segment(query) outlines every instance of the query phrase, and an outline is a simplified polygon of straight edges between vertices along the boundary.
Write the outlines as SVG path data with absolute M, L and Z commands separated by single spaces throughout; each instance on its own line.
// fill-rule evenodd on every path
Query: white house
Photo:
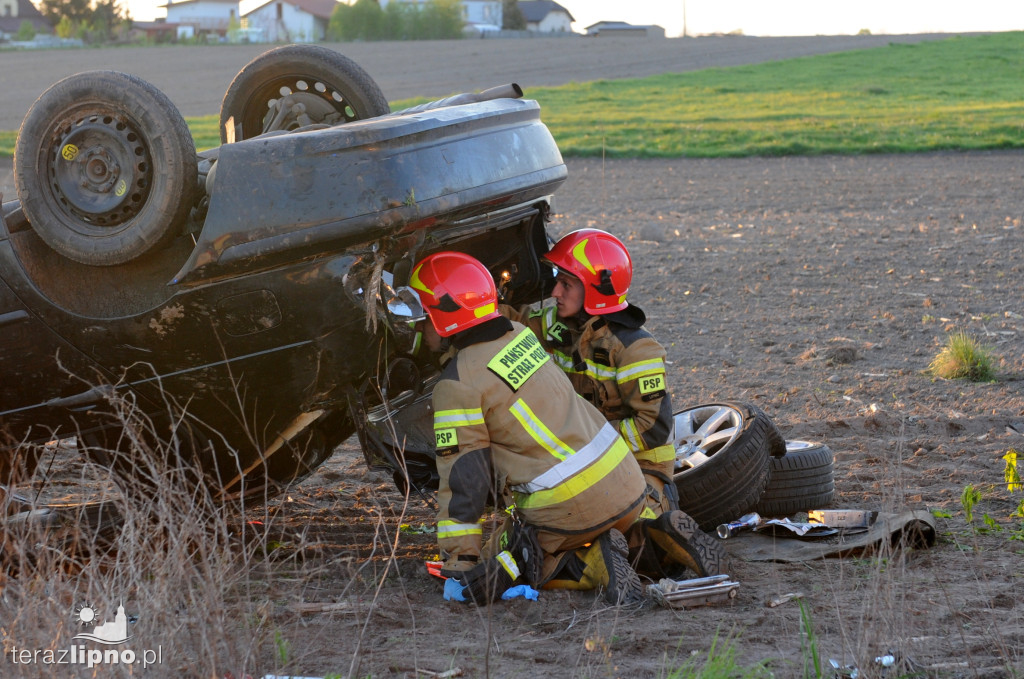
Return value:
M 289 42 L 296 43 L 320 41 L 325 39 L 331 15 L 339 3 L 335 0 L 256 0 L 252 2 L 243 0 L 241 7 L 243 28 L 270 42 Z
M 503 23 L 503 4 L 501 0 L 461 0 L 463 19 L 467 26 L 477 26 L 501 28 Z
M 238 0 L 179 0 L 159 7 L 167 11 L 166 23 L 178 24 L 178 38 L 189 38 L 196 35 L 209 35 L 226 36 L 230 24 L 239 22 Z
M 571 25 L 575 20 L 567 10 L 556 2 L 549 0 L 519 0 L 518 6 L 525 19 L 527 30 L 546 33 L 565 32 L 571 32 Z
M 493 27 L 501 29 L 503 21 L 503 4 L 501 0 L 459 0 L 462 7 L 462 17 L 467 28 L 480 27 Z M 410 4 L 423 4 L 428 0 L 378 0 L 380 6 L 383 10 L 391 2 L 396 2 Z
M 36 7 L 28 0 L 0 0 L 0 37 L 16 35 L 21 26 L 22 22 L 27 21 L 32 25 L 36 33 L 51 34 L 53 30 Z

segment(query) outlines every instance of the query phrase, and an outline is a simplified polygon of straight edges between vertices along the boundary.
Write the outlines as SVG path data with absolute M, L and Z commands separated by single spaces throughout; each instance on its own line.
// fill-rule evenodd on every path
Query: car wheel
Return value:
M 768 483 L 772 422 L 758 407 L 742 403 L 711 403 L 683 410 L 674 415 L 674 443 L 676 450 L 676 469 L 674 479 L 679 492 L 680 508 L 696 520 L 703 530 L 713 530 L 717 525 L 736 519 L 756 503 Z
M 771 460 L 771 473 L 768 485 L 755 506 L 754 511 L 764 516 L 789 516 L 797 512 L 827 507 L 835 498 L 834 470 L 834 454 L 827 445 L 812 442 L 792 440 L 786 442 L 786 456 Z
M 752 404 L 746 404 L 756 416 L 761 417 L 768 421 L 769 425 L 768 434 L 768 446 L 770 456 L 774 458 L 780 458 L 786 454 L 786 440 L 772 419 L 761 409 L 757 406 Z
M 26 217 L 39 237 L 61 255 L 85 264 L 102 266 L 123 264 L 166 244 L 181 232 L 190 211 L 197 186 L 197 166 L 194 144 L 186 123 L 171 101 L 151 84 L 135 76 L 113 71 L 94 71 L 73 75 L 54 84 L 39 97 L 25 116 L 16 144 L 14 167 L 17 190 Z
M 247 139 L 274 130 L 292 130 L 311 124 L 334 125 L 388 114 L 390 108 L 381 90 L 374 81 L 358 64 L 333 50 L 313 45 L 289 45 L 270 50 L 249 62 L 233 79 L 221 104 L 220 117 L 221 140 L 225 143 Z

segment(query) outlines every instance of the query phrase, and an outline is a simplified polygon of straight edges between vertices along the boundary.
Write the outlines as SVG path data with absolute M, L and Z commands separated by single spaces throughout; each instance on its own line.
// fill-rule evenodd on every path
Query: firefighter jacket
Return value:
M 505 316 L 528 325 L 537 335 L 554 360 L 569 377 L 576 392 L 595 405 L 627 442 L 631 450 L 644 466 L 666 465 L 675 458 L 671 442 L 673 415 L 671 399 L 666 389 L 665 349 L 642 326 L 647 318 L 641 308 L 631 305 L 621 311 L 599 316 L 584 315 L 581 319 L 559 319 L 554 305 L 535 310 L 524 307 L 517 309 L 503 305 L 498 310 Z
M 645 479 L 625 442 L 599 412 L 574 393 L 572 386 L 531 330 L 500 316 L 452 337 L 454 355 L 443 370 L 433 392 L 434 422 L 439 477 L 438 543 L 446 558 L 446 570 L 469 570 L 481 555 L 483 514 L 490 495 L 510 497 L 520 519 L 551 533 L 579 534 L 606 529 L 643 504 Z

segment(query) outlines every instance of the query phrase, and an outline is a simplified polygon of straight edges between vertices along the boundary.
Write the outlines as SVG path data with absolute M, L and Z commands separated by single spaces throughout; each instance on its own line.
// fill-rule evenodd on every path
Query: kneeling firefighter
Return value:
M 643 508 L 646 486 L 642 472 L 624 440 L 596 409 L 575 394 L 569 380 L 547 354 L 531 330 L 498 314 L 495 284 L 488 270 L 474 258 L 458 252 L 439 252 L 417 263 L 410 280 L 431 322 L 424 327 L 424 339 L 433 351 L 445 350 L 446 363 L 433 392 L 434 423 L 439 477 L 438 543 L 444 560 L 441 574 L 460 584 L 456 597 L 467 595 L 478 603 L 492 602 L 518 581 L 539 588 L 606 589 L 606 600 L 615 604 L 641 601 L 644 587 L 628 562 L 624 532 L 636 522 Z M 482 516 L 488 504 L 504 505 L 509 516 L 484 544 Z
M 723 567 L 724 553 L 716 541 L 702 532 L 693 519 L 679 510 L 677 490 L 674 484 L 675 449 L 672 443 L 673 411 L 666 380 L 665 349 L 644 327 L 646 316 L 641 308 L 627 301 L 634 266 L 626 246 L 612 234 L 590 228 L 572 232 L 561 238 L 541 260 L 555 268 L 554 304 L 537 309 L 500 306 L 503 315 L 529 326 L 569 378 L 576 392 L 595 406 L 623 437 L 646 477 L 647 491 L 643 520 L 628 536 L 634 555 L 641 552 L 640 571 L 655 577 L 674 571 L 672 564 L 686 566 L 700 576 L 718 574 Z

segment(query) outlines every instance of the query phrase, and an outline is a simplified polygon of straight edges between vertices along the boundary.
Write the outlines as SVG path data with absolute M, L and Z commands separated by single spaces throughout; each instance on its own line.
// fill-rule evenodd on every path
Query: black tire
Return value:
M 221 142 L 238 141 L 276 130 L 292 130 L 311 123 L 334 125 L 378 116 L 391 112 L 388 103 L 378 85 L 357 63 L 335 51 L 314 45 L 288 45 L 270 50 L 252 60 L 233 79 L 222 101 L 220 113 Z M 272 119 L 277 111 L 276 101 L 287 95 L 302 104 L 306 118 L 301 119 L 292 111 L 276 122 Z
M 747 403 L 707 403 L 675 413 L 676 472 L 673 477 L 679 492 L 680 508 L 696 520 L 703 530 L 712 531 L 720 524 L 736 519 L 757 502 L 768 483 L 770 458 L 769 451 L 773 424 L 761 410 Z
M 93 71 L 73 75 L 54 84 L 35 101 L 21 125 L 15 151 L 14 169 L 17 191 L 25 214 L 36 233 L 53 249 L 68 258 L 88 265 L 105 266 L 122 264 L 161 247 L 183 231 L 197 188 L 197 165 L 194 144 L 187 125 L 172 102 L 154 86 L 137 77 L 113 71 Z
M 835 498 L 834 470 L 834 454 L 826 445 L 805 441 L 786 441 L 787 451 L 785 457 L 771 459 L 771 476 L 767 487 L 752 510 L 766 517 L 790 516 L 797 512 L 827 507 Z
M 767 420 L 770 424 L 768 433 L 769 445 L 769 453 L 772 458 L 781 458 L 787 453 L 786 440 L 772 419 L 760 408 L 752 404 L 748 404 L 748 407 L 752 409 L 757 415 Z

